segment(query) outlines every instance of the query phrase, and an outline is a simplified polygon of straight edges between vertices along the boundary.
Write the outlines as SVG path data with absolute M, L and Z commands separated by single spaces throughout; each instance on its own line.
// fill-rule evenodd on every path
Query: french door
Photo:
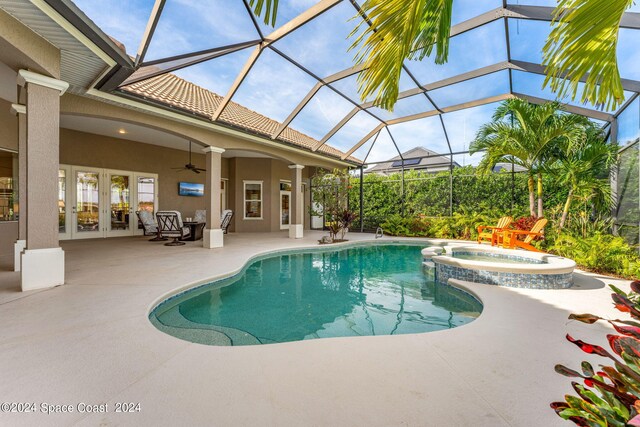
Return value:
M 290 221 L 290 211 L 291 195 L 291 191 L 280 191 L 280 229 L 282 230 L 289 229 Z
M 59 225 L 60 240 L 128 236 L 143 233 L 139 227 L 135 210 L 144 209 L 155 213 L 157 205 L 157 175 L 115 170 L 76 166 L 61 165 L 59 173 L 58 191 Z
M 132 199 L 134 194 L 134 172 L 107 170 L 109 171 L 105 171 L 106 185 L 105 192 L 108 197 L 103 205 L 105 206 L 104 213 L 107 218 L 105 218 L 105 231 L 106 237 L 129 236 L 133 235 L 136 227 L 137 221 L 135 213 L 133 209 Z
M 71 215 L 71 239 L 77 239 L 103 237 L 104 231 L 102 225 L 104 218 L 103 208 L 104 202 L 104 183 L 102 169 L 73 167 L 71 169 L 72 188 Z

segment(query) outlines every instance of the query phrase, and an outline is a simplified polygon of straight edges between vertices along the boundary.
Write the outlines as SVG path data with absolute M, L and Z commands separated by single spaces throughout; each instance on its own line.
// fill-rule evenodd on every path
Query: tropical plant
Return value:
M 611 169 L 617 162 L 618 144 L 607 142 L 601 130 L 586 118 L 581 118 L 585 130 L 584 139 L 564 139 L 557 143 L 555 157 L 557 161 L 547 167 L 548 171 L 558 179 L 560 185 L 569 189 L 560 221 L 558 225 L 559 230 L 564 227 L 572 202 L 577 198 L 596 205 L 599 210 L 608 210 L 614 205 L 609 177 Z
M 640 426 L 640 281 L 634 281 L 628 294 L 610 284 L 613 291 L 612 298 L 615 306 L 620 312 L 629 314 L 633 320 L 607 319 L 591 314 L 571 314 L 568 318 L 588 324 L 603 321 L 609 323 L 620 335 L 608 334 L 607 339 L 612 352 L 600 346 L 588 343 L 567 334 L 566 339 L 588 354 L 600 356 L 606 359 L 606 365 L 601 365 L 598 371 L 588 362 L 582 361 L 581 372 L 571 369 L 559 364 L 555 366 L 556 372 L 568 377 L 581 379 L 584 385 L 572 380 L 572 385 L 578 396 L 566 395 L 564 402 L 553 402 L 550 406 L 559 416 L 580 426 L 621 426 Z
M 611 234 L 614 222 L 613 218 L 600 215 L 593 215 L 583 210 L 570 214 L 565 231 L 570 234 L 584 238 L 594 234 Z
M 340 226 L 341 238 L 343 241 L 345 233 L 357 218 L 358 216 L 356 213 L 348 209 L 344 209 L 337 217 L 337 221 Z
M 555 236 L 552 243 L 548 244 L 546 249 L 550 252 L 573 260 L 580 266 L 589 270 L 602 273 L 611 273 L 626 277 L 635 278 L 640 277 L 640 259 L 636 248 L 629 245 L 622 237 L 600 232 L 595 232 L 584 237 L 564 232 Z
M 569 94 L 573 100 L 577 97 L 580 82 L 584 80 L 584 87 L 580 98 L 582 102 L 589 102 L 593 105 L 615 109 L 624 102 L 624 93 L 616 56 L 620 23 L 625 11 L 632 6 L 635 0 L 559 0 L 554 13 L 551 32 L 543 49 L 543 63 L 547 74 L 544 85 L 549 85 L 560 99 Z
M 478 131 L 476 138 L 470 145 L 469 150 L 471 154 L 481 151 L 486 151 L 477 170 L 482 174 L 491 173 L 498 162 L 507 162 L 515 164 L 525 169 L 528 175 L 528 182 L 530 214 L 535 216 L 535 182 L 537 177 L 538 210 L 536 216 L 543 217 L 543 180 L 542 173 L 545 163 L 552 161 L 554 146 L 564 141 L 567 145 L 583 139 L 584 133 L 582 118 L 576 115 L 563 113 L 561 105 L 557 102 L 551 102 L 540 105 L 534 105 L 525 100 L 515 98 L 502 102 L 493 114 L 493 121 L 482 126 Z
M 331 241 L 335 241 L 338 234 L 342 232 L 341 237 L 344 238 L 344 232 L 345 224 L 350 224 L 356 217 L 347 209 L 350 186 L 349 182 L 350 176 L 347 170 L 341 169 L 335 169 L 332 171 L 320 170 L 311 178 L 312 186 L 312 198 L 316 203 L 320 204 L 320 209 L 311 208 L 311 215 L 323 217 L 330 234 Z
M 380 225 L 384 232 L 389 235 L 396 236 L 419 237 L 425 237 L 430 235 L 430 221 L 423 217 L 404 217 L 398 213 L 390 216 Z
M 524 216 L 518 218 L 512 222 L 511 227 L 516 230 L 522 230 L 529 231 L 535 224 L 538 220 L 538 217 L 534 216 Z
M 406 218 L 399 214 L 395 214 L 388 217 L 385 221 L 380 224 L 380 226 L 386 234 L 394 236 L 411 236 L 413 233 L 410 228 L 411 218 Z

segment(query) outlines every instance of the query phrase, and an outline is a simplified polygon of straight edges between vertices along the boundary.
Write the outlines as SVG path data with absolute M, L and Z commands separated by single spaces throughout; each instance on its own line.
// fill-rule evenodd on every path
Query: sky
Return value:
M 348 51 L 352 41 L 348 36 L 357 26 L 356 11 L 349 1 L 342 2 L 274 44 L 275 49 L 299 63 L 306 71 L 290 63 L 274 50 L 265 49 L 234 96 L 232 100 L 279 122 L 284 121 L 317 81 L 310 73 L 321 79 L 353 65 L 354 51 Z M 241 0 L 167 0 L 146 57 L 147 61 L 259 39 L 259 34 Z M 381 132 L 372 148 L 373 136 L 353 153 L 356 157 L 370 161 L 383 161 L 419 145 L 436 152 L 449 153 L 449 143 L 453 152 L 466 150 L 480 126 L 490 119 L 496 104 L 491 104 L 437 116 L 389 126 L 389 131 Z M 501 71 L 429 92 L 430 101 L 422 94 L 400 100 L 392 113 L 374 107 L 358 113 L 327 142 L 344 152 L 360 141 L 383 121 L 509 92 L 508 71 Z M 505 25 L 501 19 L 451 38 L 449 63 L 437 65 L 430 59 L 404 62 L 409 73 L 403 72 L 400 83 L 400 91 L 416 88 L 414 77 L 421 86 L 481 67 L 507 60 Z M 154 0 L 74 0 L 77 5 L 106 33 L 123 43 L 131 56 L 135 56 L 153 6 Z M 321 88 L 289 126 L 319 140 L 360 102 L 355 75 Z M 176 71 L 176 75 L 221 95 L 225 95 L 254 48 L 247 49 Z M 541 50 L 550 28 L 547 22 L 510 19 L 508 27 L 512 59 L 541 63 Z M 620 35 L 618 57 L 622 77 L 640 81 L 639 31 L 622 29 Z M 503 0 L 454 0 L 452 23 L 456 24 L 501 6 Z M 555 96 L 549 89 L 542 89 L 543 76 L 513 71 L 513 91 L 554 100 Z M 315 4 L 315 0 L 280 0 L 277 28 Z M 512 4 L 554 6 L 556 0 L 508 0 Z M 478 164 L 479 156 L 456 156 L 458 163 Z M 260 31 L 268 35 L 273 29 L 259 21 Z M 630 11 L 640 12 L 640 5 L 634 5 Z M 578 101 L 565 101 L 573 105 L 583 105 Z

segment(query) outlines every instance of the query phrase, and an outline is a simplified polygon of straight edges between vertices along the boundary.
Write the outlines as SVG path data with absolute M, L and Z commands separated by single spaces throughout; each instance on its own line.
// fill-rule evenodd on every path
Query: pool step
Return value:
M 196 329 L 172 326 L 166 324 L 160 321 L 154 316 L 149 318 L 156 328 L 170 335 L 184 340 L 201 344 L 211 345 L 230 346 L 231 344 L 231 339 L 223 333 L 213 330 Z
M 165 327 L 173 328 L 173 331 L 166 331 L 174 336 L 194 342 L 211 345 L 255 345 L 262 344 L 260 340 L 247 332 L 237 329 L 214 325 L 204 324 L 193 322 L 186 318 L 175 308 L 162 314 L 160 323 Z

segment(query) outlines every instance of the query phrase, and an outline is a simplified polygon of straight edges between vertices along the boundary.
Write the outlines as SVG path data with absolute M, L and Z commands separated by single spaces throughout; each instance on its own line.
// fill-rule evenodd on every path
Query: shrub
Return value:
M 629 246 L 622 237 L 597 232 L 586 237 L 564 233 L 557 235 L 552 245 L 548 246 L 547 250 L 558 255 L 572 259 L 579 265 L 593 271 L 604 273 L 612 273 L 627 277 L 635 278 L 640 277 L 640 258 L 635 248 Z
M 404 217 L 399 214 L 389 215 L 386 221 L 381 224 L 381 226 L 385 233 L 395 236 L 421 237 L 425 237 L 429 235 L 430 225 L 427 219 L 423 217 Z
M 534 226 L 538 219 L 538 217 L 534 216 L 524 216 L 526 217 L 521 217 L 516 219 L 512 224 L 512 228 L 516 229 L 517 230 L 524 230 L 528 231 L 529 230 Z
M 613 354 L 604 348 L 574 338 L 567 334 L 566 339 L 586 353 L 600 356 L 607 359 L 608 365 L 601 365 L 597 372 L 591 364 L 585 361 L 581 365 L 581 372 L 559 365 L 555 367 L 556 372 L 569 377 L 580 378 L 584 385 L 572 380 L 572 385 L 578 396 L 566 395 L 564 402 L 553 402 L 551 406 L 559 416 L 580 426 L 640 426 L 640 322 L 640 281 L 631 282 L 632 291 L 628 294 L 611 285 L 613 302 L 616 308 L 623 313 L 627 313 L 635 320 L 609 320 L 590 314 L 572 314 L 568 318 L 588 324 L 592 324 L 601 320 L 609 323 L 620 335 L 608 334 L 607 339 Z

